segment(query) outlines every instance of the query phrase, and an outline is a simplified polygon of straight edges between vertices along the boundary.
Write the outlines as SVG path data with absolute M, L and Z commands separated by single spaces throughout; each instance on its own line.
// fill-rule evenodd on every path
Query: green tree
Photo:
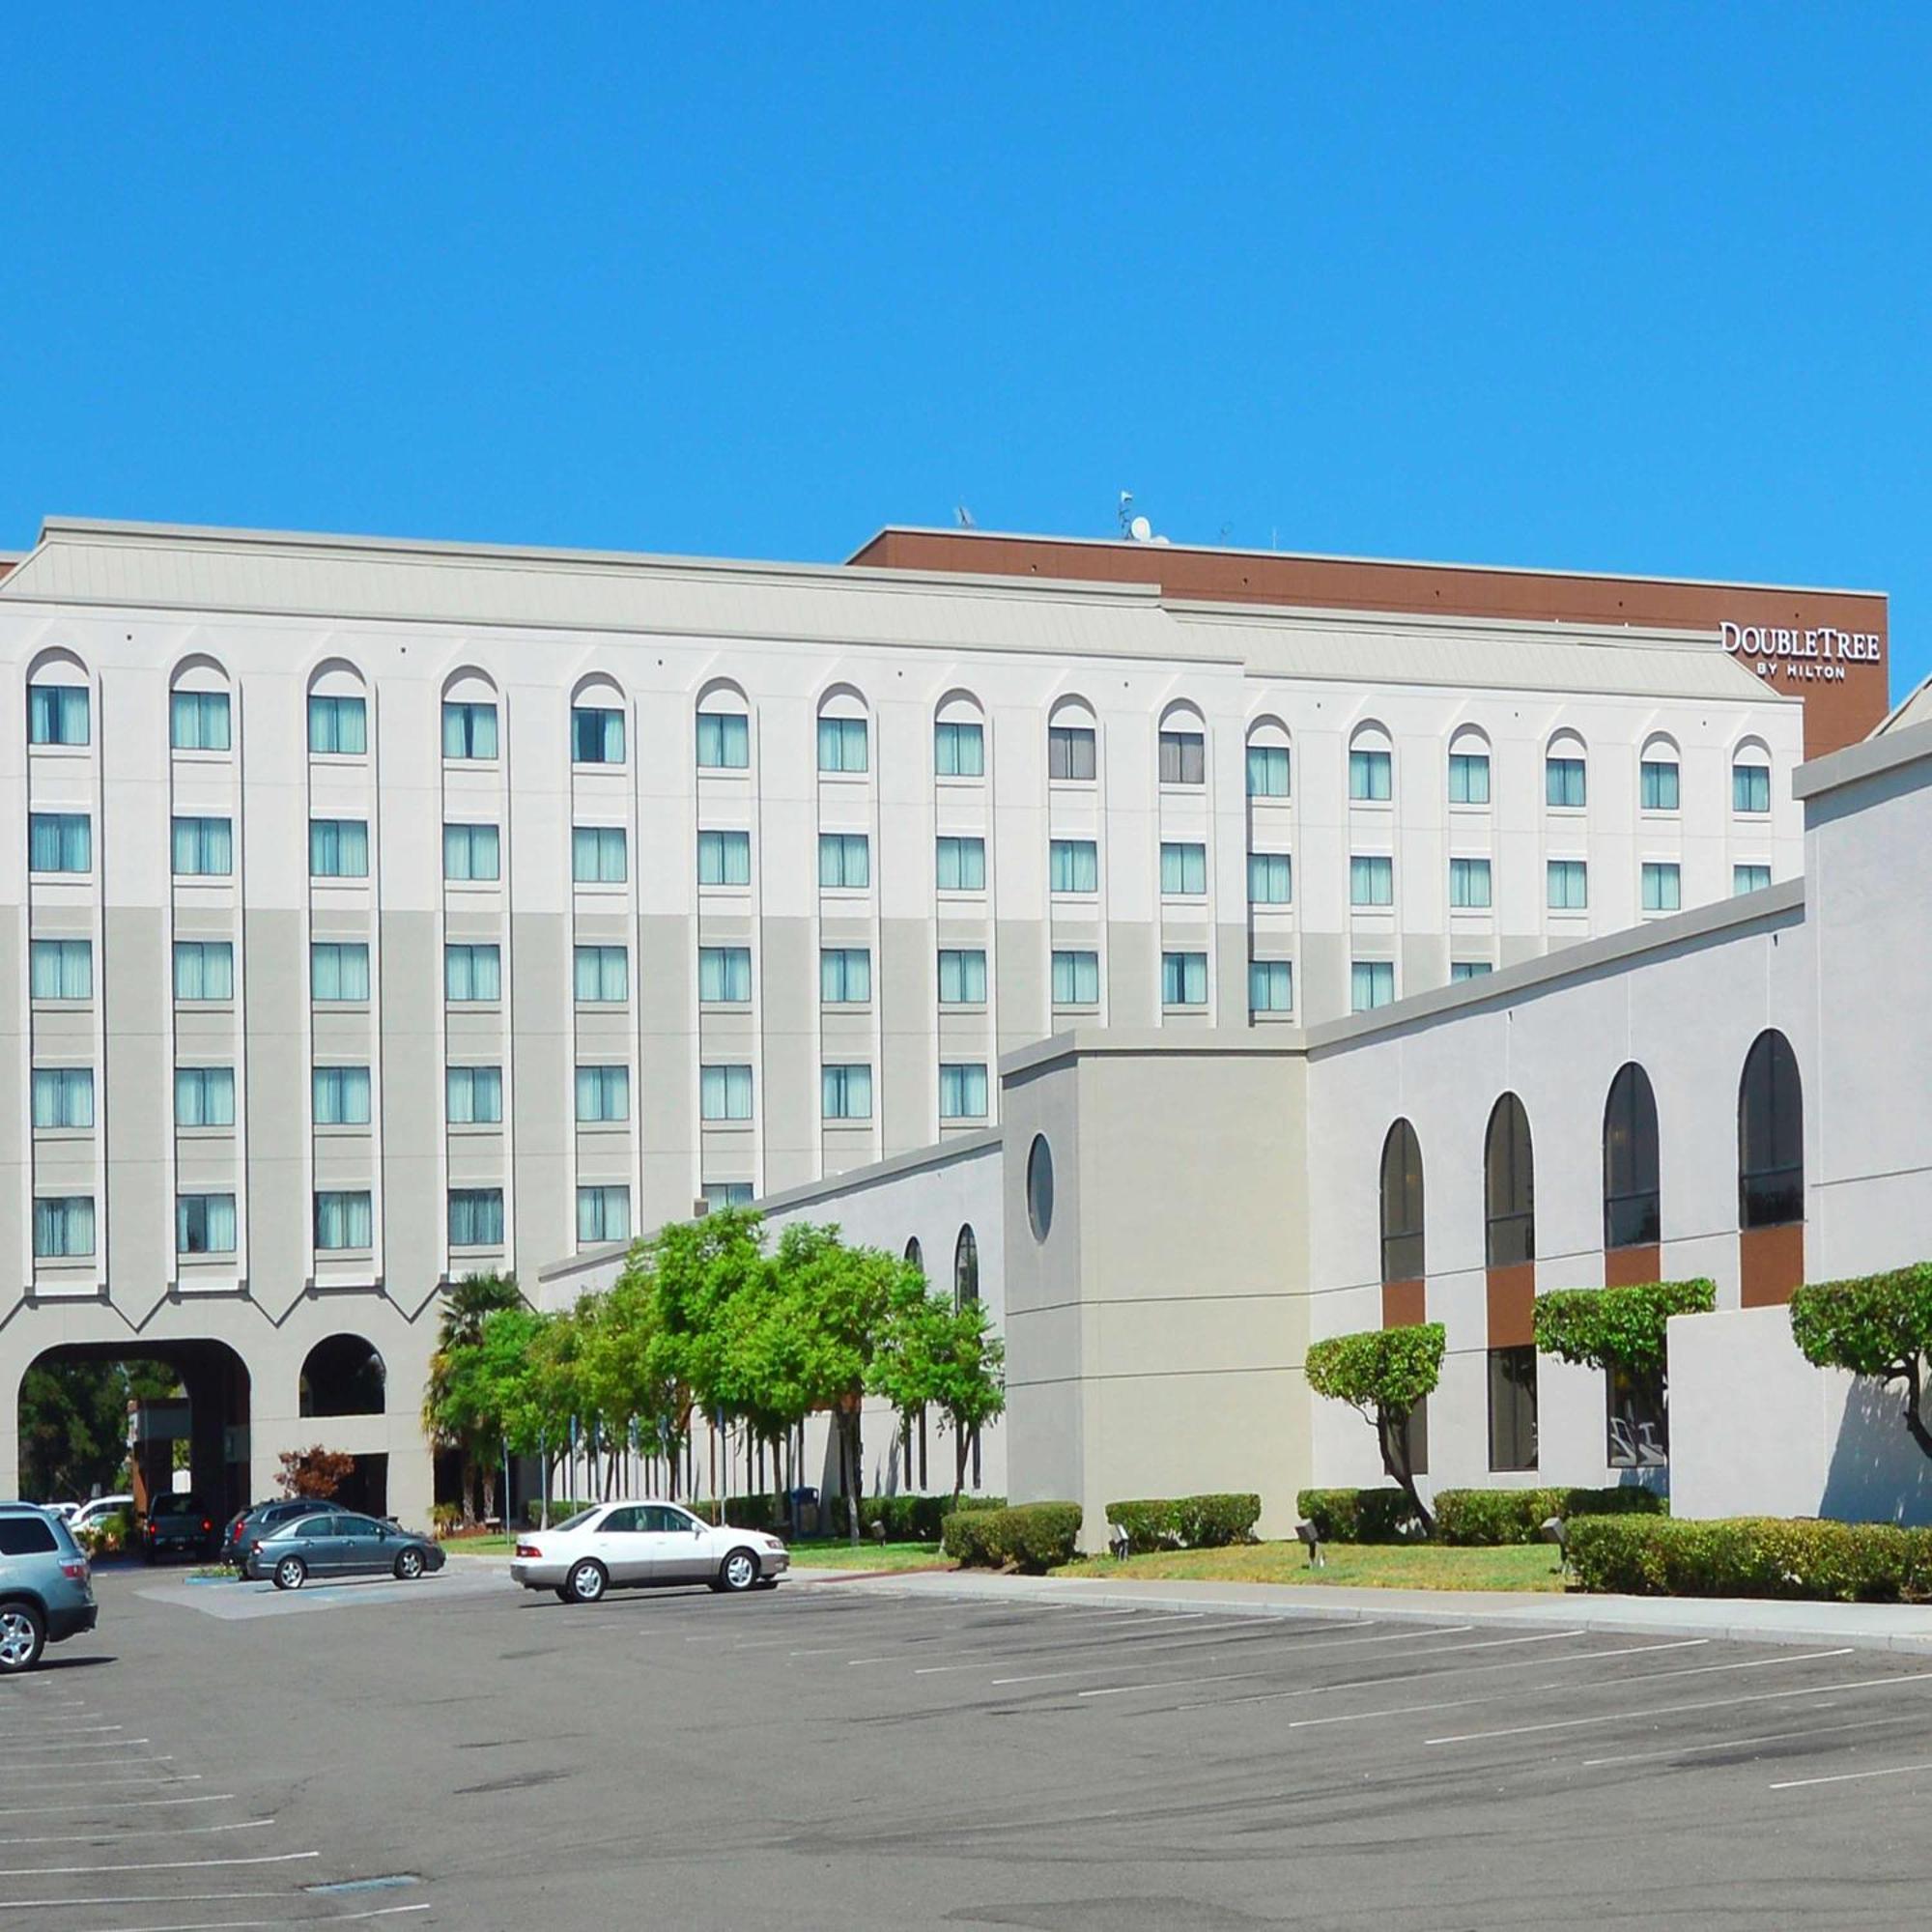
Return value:
M 1004 1410 L 1004 1346 L 982 1302 L 976 1299 L 959 1303 L 923 1284 L 921 1293 L 898 1302 L 874 1361 L 871 1389 L 891 1403 L 905 1425 L 923 1408 L 937 1407 L 953 1436 L 955 1457 L 954 1496 L 963 1492 L 968 1454 L 982 1428 Z
M 495 1515 L 495 1470 L 504 1452 L 530 1453 L 542 1438 L 548 1411 L 541 1340 L 547 1320 L 520 1303 L 485 1314 L 474 1342 L 452 1350 L 434 1422 L 449 1438 L 465 1443 L 476 1460 L 482 1477 L 485 1517 Z
M 422 1409 L 424 1429 L 434 1447 L 457 1449 L 462 1463 L 462 1505 L 465 1522 L 474 1522 L 473 1497 L 478 1474 L 482 1477 L 485 1515 L 494 1514 L 496 1461 L 476 1438 L 452 1426 L 446 1417 L 458 1412 L 448 1401 L 452 1381 L 480 1344 L 485 1321 L 495 1312 L 526 1308 L 513 1273 L 487 1273 L 468 1276 L 444 1290 L 436 1350 L 432 1356 Z
M 1789 1306 L 1793 1339 L 1807 1360 L 1820 1367 L 1833 1367 L 1902 1386 L 1904 1427 L 1924 1455 L 1932 1459 L 1932 1432 L 1921 1406 L 1928 1379 L 1928 1358 L 1932 1358 L 1932 1263 L 1921 1263 L 1881 1274 L 1799 1287 Z
M 1635 1390 L 1645 1390 L 1658 1414 L 1666 1412 L 1667 1321 L 1672 1315 L 1710 1312 L 1716 1305 L 1716 1284 L 1705 1278 L 1596 1289 L 1556 1291 L 1536 1297 L 1533 1313 L 1533 1335 L 1537 1349 L 1569 1362 L 1622 1373 L 1630 1398 L 1623 1415 L 1634 1441 L 1641 1419 Z
M 1442 1323 L 1420 1323 L 1330 1337 L 1308 1347 L 1304 1367 L 1310 1387 L 1318 1394 L 1355 1406 L 1375 1427 L 1384 1469 L 1404 1492 L 1427 1532 L 1434 1533 L 1434 1519 L 1416 1490 L 1408 1438 L 1408 1421 L 1415 1407 L 1436 1387 L 1446 1341 Z
M 108 1360 L 55 1355 L 30 1367 L 22 1380 L 19 1399 L 20 1478 L 24 1494 L 46 1500 L 84 1499 L 95 1492 L 111 1492 L 126 1488 L 128 1477 L 128 1403 L 135 1400 L 164 1400 L 182 1393 L 176 1372 L 149 1359 Z

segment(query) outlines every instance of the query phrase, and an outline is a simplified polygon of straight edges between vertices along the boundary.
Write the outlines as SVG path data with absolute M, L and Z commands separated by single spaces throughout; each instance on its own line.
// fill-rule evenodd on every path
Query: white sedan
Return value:
M 623 1501 L 591 1506 L 550 1530 L 519 1532 L 514 1547 L 511 1578 L 527 1589 L 552 1589 L 563 1602 L 596 1603 L 611 1588 L 707 1585 L 715 1591 L 735 1593 L 774 1587 L 790 1565 L 783 1541 L 769 1533 L 710 1525 L 675 1504 L 656 1501 Z

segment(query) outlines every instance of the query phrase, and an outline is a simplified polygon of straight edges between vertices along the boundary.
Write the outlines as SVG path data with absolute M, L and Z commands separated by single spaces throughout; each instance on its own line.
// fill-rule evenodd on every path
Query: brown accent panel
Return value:
M 1422 1323 L 1426 1319 L 1426 1300 L 1424 1280 L 1412 1279 L 1407 1281 L 1384 1283 L 1382 1287 L 1382 1324 L 1384 1328 Z
M 1746 1307 L 1771 1306 L 1788 1303 L 1796 1288 L 1804 1282 L 1804 1223 L 1798 1222 L 1740 1232 L 1741 1304 Z
M 1605 1250 L 1605 1287 L 1620 1287 L 1655 1283 L 1661 1278 L 1661 1247 L 1655 1243 Z
M 1532 1262 L 1489 1269 L 1487 1274 L 1488 1346 L 1492 1349 L 1526 1346 L 1533 1344 L 1533 1309 L 1535 1297 L 1535 1267 Z

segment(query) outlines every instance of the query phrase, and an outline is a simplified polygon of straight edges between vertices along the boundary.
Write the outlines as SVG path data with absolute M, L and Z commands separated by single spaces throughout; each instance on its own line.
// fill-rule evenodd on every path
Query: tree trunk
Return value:
M 969 1445 L 966 1432 L 955 1422 L 955 1477 L 953 1496 L 955 1504 L 964 1492 L 966 1468 Z
M 481 1464 L 481 1478 L 483 1497 L 483 1515 L 486 1520 L 497 1514 L 495 1507 L 496 1488 L 496 1473 L 493 1462 Z
M 1921 1411 L 1921 1370 L 1919 1357 L 1915 1354 L 1906 1360 L 1901 1371 L 1896 1372 L 1906 1385 L 1905 1425 L 1914 1441 L 1928 1458 L 1932 1458 L 1932 1433 Z
M 1407 1416 L 1393 1417 L 1388 1410 L 1378 1409 L 1376 1423 L 1384 1469 L 1395 1481 L 1408 1498 L 1423 1527 L 1426 1536 L 1434 1537 L 1435 1524 L 1433 1515 L 1423 1503 L 1416 1487 L 1409 1462 L 1406 1429 Z
M 473 1527 L 477 1520 L 475 1501 L 477 1479 L 475 1461 L 468 1446 L 461 1450 L 460 1482 L 460 1497 L 464 1527 Z
M 854 1546 L 860 1541 L 860 1492 L 863 1477 L 863 1467 L 860 1418 L 856 1407 L 841 1407 L 838 1412 L 841 1452 L 840 1481 L 845 1492 L 848 1522 L 848 1541 Z

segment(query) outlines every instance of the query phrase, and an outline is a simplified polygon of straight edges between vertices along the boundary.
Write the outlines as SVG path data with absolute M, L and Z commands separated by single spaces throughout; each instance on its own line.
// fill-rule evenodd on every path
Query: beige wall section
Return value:
M 875 1107 L 883 1105 L 883 1153 L 888 1157 L 931 1144 L 937 1134 L 936 925 L 930 919 L 885 919 L 878 929 L 879 956 L 874 963 L 874 1000 L 878 1014 L 881 1063 L 875 1088 Z
M 247 1273 L 252 1295 L 278 1315 L 302 1292 L 310 1272 L 311 1209 L 308 1181 L 308 1101 L 303 1027 L 307 1015 L 299 995 L 306 982 L 302 916 L 284 910 L 251 910 L 242 915 L 243 946 L 236 966 L 239 980 L 245 971 L 245 1094 L 248 1141 L 244 1179 L 247 1207 Z
M 105 914 L 104 974 L 99 981 L 109 1027 L 122 1038 L 122 1052 L 109 1061 L 96 1102 L 103 1104 L 108 1176 L 96 1210 L 104 1216 L 106 1278 L 122 1306 L 145 1307 L 165 1291 L 166 1276 L 156 1270 L 157 1250 L 172 1255 L 174 1208 L 168 1195 L 167 1123 L 172 1114 L 168 1018 L 170 979 L 163 965 L 164 922 L 159 911 L 109 907 Z M 157 1243 L 156 1227 L 167 1231 Z
M 696 1009 L 694 920 L 680 914 L 646 915 L 638 920 L 636 980 L 661 989 L 661 994 L 638 1006 L 638 984 L 633 985 L 633 1010 L 639 1012 L 638 1081 L 632 1108 L 640 1154 L 643 1195 L 633 1224 L 640 1229 L 688 1214 L 698 1183 L 695 1151 L 696 1137 L 696 1041 L 692 1031 Z
M 554 917 L 517 914 L 509 922 L 514 997 L 504 1104 L 510 1126 L 516 1269 L 521 1281 L 531 1281 L 544 1261 L 575 1244 L 575 1220 L 569 1208 L 568 1125 L 574 1111 L 573 982 L 567 924 Z M 423 1069 L 437 1122 L 441 1116 L 440 1072 L 432 1063 Z M 434 975 L 417 975 L 423 984 L 434 987 Z
M 375 1081 L 382 1104 L 383 1226 L 380 1237 L 384 1275 L 393 1291 L 412 1307 L 427 1295 L 442 1275 L 445 1225 L 422 1210 L 422 1203 L 436 1201 L 443 1189 L 441 1144 L 443 1094 L 438 1022 L 441 987 L 435 921 L 428 914 L 387 911 L 381 920 L 382 1064 Z
M 819 967 L 814 923 L 801 918 L 768 916 L 761 921 L 762 958 L 757 967 L 764 1033 L 756 1055 L 753 1107 L 764 1155 L 760 1191 L 774 1191 L 818 1178 L 819 1143 L 817 1059 Z M 694 966 L 688 956 L 683 970 L 689 976 Z

